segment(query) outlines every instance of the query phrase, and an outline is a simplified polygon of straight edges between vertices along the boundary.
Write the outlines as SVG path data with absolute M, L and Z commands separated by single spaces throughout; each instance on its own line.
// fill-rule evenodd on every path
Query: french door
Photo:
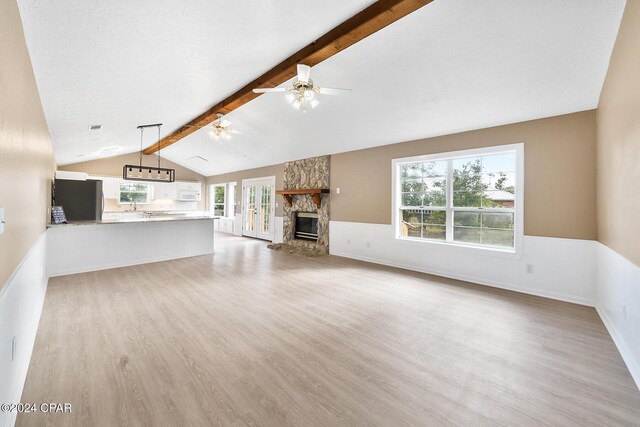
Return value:
M 275 177 L 243 180 L 243 193 L 242 214 L 243 222 L 242 235 L 268 240 L 273 240 L 273 232 L 275 201 Z

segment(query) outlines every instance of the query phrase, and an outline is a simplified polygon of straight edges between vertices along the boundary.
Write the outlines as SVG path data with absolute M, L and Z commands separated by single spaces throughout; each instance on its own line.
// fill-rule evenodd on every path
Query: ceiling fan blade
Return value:
M 243 133 L 237 130 L 233 130 L 233 129 L 229 131 L 230 133 L 235 134 L 241 134 Z
M 287 88 L 257 88 L 252 90 L 255 93 L 266 93 L 283 92 L 287 91 Z
M 336 88 L 318 88 L 318 92 L 321 94 L 326 95 L 343 95 L 347 93 L 351 92 L 351 89 Z
M 229 126 L 232 123 L 227 120 L 223 120 L 219 125 L 219 126 L 224 128 Z
M 297 64 L 297 78 L 299 82 L 309 83 L 310 71 L 311 67 L 308 66 L 303 64 Z

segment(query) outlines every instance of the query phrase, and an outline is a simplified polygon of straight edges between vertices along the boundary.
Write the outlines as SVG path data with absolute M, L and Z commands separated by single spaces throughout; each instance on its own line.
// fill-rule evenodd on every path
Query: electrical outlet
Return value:
M 336 194 L 340 194 L 340 190 L 341 191 L 339 187 L 337 187 L 336 190 Z
M 627 320 L 627 306 L 625 305 L 622 306 L 622 311 L 623 319 L 626 320 Z
M 369 248 L 371 248 L 371 242 L 369 241 L 366 242 L 366 247 Z
M 530 274 L 533 274 L 534 272 L 534 265 L 532 264 L 526 264 L 526 272 Z

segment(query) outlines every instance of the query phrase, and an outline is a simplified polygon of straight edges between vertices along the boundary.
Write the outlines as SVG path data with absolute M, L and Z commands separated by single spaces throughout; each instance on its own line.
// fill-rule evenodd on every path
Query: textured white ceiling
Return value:
M 233 128 L 242 133 L 223 143 L 214 142 L 201 130 L 162 152 L 168 159 L 207 175 L 261 166 L 312 156 L 334 153 L 596 108 L 624 6 L 624 0 L 438 0 L 311 69 L 313 80 L 321 86 L 350 87 L 354 92 L 344 97 L 321 97 L 321 105 L 304 116 L 291 108 L 280 94 L 264 95 L 228 115 Z M 351 1 L 274 1 L 230 2 L 190 1 L 187 7 L 178 2 L 116 2 L 63 2 L 19 0 L 32 59 L 59 165 L 96 158 L 99 148 L 120 145 L 123 150 L 102 153 L 107 156 L 136 150 L 140 140 L 135 128 L 140 123 L 164 122 L 164 136 L 329 29 L 371 3 Z M 104 130 L 91 134 L 85 128 L 92 123 L 103 123 Z M 186 160 L 198 155 L 209 160 Z

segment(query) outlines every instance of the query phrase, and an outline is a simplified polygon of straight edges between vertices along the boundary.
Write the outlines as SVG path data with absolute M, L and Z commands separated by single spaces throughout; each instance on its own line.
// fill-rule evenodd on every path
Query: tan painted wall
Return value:
M 84 172 L 97 175 L 118 176 L 122 176 L 122 169 L 125 164 L 139 164 L 139 152 L 84 162 L 66 165 L 57 167 L 60 170 L 69 171 Z M 205 183 L 206 178 L 196 172 L 165 159 L 161 159 L 161 167 L 172 168 L 176 170 L 176 180 L 195 181 L 200 181 L 203 189 L 204 196 L 198 204 L 198 210 L 206 210 L 208 205 L 206 199 Z M 143 165 L 157 166 L 157 157 L 153 155 L 143 157 Z
M 597 169 L 598 208 L 597 214 L 598 228 L 598 240 L 636 264 L 640 265 L 640 63 L 640 0 L 627 1 L 621 25 L 611 58 L 597 113 L 597 152 L 598 156 Z
M 213 176 L 207 178 L 207 194 L 209 194 L 209 185 L 216 184 L 233 182 L 237 182 L 236 201 L 236 214 L 239 214 L 241 209 L 241 203 L 240 203 L 242 195 L 241 187 L 243 179 L 248 179 L 273 176 L 276 176 L 276 189 L 282 189 L 284 185 L 284 164 L 263 167 Z M 275 210 L 275 216 L 283 216 L 283 201 L 281 196 L 276 196 L 276 202 L 278 205 Z
M 338 221 L 391 224 L 391 161 L 395 158 L 522 142 L 525 143 L 525 235 L 589 239 L 596 239 L 596 149 L 595 110 L 444 136 L 333 155 L 331 159 L 331 220 Z M 341 194 L 335 194 L 336 187 L 341 188 Z
M 0 234 L 0 294 L 5 289 L 9 278 L 33 245 L 44 231 L 50 215 L 48 208 L 50 204 L 50 185 L 55 169 L 53 151 L 24 37 L 21 19 L 16 2 L 12 0 L 0 2 L 0 87 L 0 207 L 5 209 L 6 222 L 4 234 Z

